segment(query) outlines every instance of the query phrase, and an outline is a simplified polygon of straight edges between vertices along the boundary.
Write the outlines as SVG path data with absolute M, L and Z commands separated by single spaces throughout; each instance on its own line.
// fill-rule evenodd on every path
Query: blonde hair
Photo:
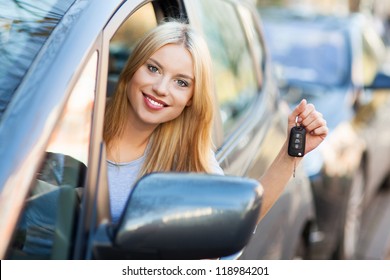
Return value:
M 116 92 L 112 100 L 107 104 L 105 118 L 103 137 L 109 148 L 114 138 L 122 136 L 127 120 L 129 105 L 126 93 L 126 86 L 138 69 L 159 49 L 168 44 L 175 44 L 182 45 L 188 50 L 192 57 L 194 68 L 194 91 L 191 105 L 186 107 L 178 117 L 170 121 L 161 124 L 154 130 L 149 141 L 149 147 L 147 155 L 139 176 L 152 172 L 165 172 L 169 171 L 186 172 L 210 172 L 211 133 L 213 117 L 213 88 L 211 60 L 208 48 L 203 38 L 193 31 L 189 25 L 179 22 L 165 22 L 155 28 L 148 33 L 139 41 L 120 76 Z

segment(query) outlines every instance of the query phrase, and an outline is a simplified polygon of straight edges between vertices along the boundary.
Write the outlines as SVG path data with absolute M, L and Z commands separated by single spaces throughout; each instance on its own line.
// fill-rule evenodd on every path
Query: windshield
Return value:
M 57 24 L 68 9 L 75 0 L 9 0 L 0 0 L 0 119 L 12 98 L 16 89 L 39 51 Z
M 283 78 L 290 83 L 301 82 L 328 87 L 339 86 L 346 82 L 350 71 L 347 37 L 345 33 L 340 30 L 331 29 L 318 26 L 310 26 L 309 22 L 298 24 L 288 21 L 283 24 L 268 22 L 265 25 L 265 34 L 268 40 L 271 55 L 275 64 L 280 64 Z

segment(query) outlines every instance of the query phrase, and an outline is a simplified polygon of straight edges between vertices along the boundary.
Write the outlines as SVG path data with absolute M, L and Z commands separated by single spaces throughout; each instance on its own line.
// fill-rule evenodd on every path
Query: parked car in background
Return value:
M 383 42 L 365 17 L 359 14 L 345 16 L 323 15 L 304 13 L 297 10 L 279 9 L 259 10 L 264 26 L 264 32 L 273 61 L 275 74 L 278 78 L 282 96 L 292 107 L 304 98 L 315 105 L 318 111 L 322 112 L 330 130 L 329 135 L 319 149 L 308 155 L 304 160 L 305 169 L 311 180 L 315 200 L 319 234 L 322 239 L 311 251 L 312 258 L 345 258 L 349 259 L 358 258 L 359 237 L 361 230 L 361 216 L 370 207 L 374 197 L 380 194 L 381 188 L 389 185 L 390 161 L 390 77 L 382 72 L 385 50 Z
M 95 0 L 29 1 L 0 3 L 0 140 L 0 234 L 1 238 L 0 257 L 14 259 L 175 259 L 209 258 L 286 259 L 303 256 L 315 221 L 313 202 L 309 179 L 301 167 L 297 169 L 296 175 L 275 205 L 262 220 L 253 234 L 255 224 L 261 204 L 262 190 L 257 180 L 270 164 L 286 138 L 288 106 L 280 98 L 268 65 L 269 59 L 264 47 L 257 14 L 251 5 L 243 1 L 220 0 L 212 1 L 201 0 L 169 1 L 157 0 L 99 1 Z M 152 174 L 141 179 L 132 192 L 120 224 L 111 224 L 110 219 L 105 154 L 102 131 L 106 98 L 113 93 L 120 72 L 137 39 L 165 18 L 186 19 L 205 36 L 211 50 L 214 65 L 217 108 L 214 131 L 217 158 L 227 176 L 196 174 Z

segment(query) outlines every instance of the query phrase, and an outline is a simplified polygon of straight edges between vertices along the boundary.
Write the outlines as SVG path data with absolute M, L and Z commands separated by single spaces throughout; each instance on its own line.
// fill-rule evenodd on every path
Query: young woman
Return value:
M 186 24 L 177 22 L 168 22 L 160 25 L 144 36 L 136 46 L 120 77 L 116 93 L 107 104 L 104 127 L 104 137 L 107 147 L 108 172 L 111 212 L 114 223 L 118 220 L 122 212 L 132 187 L 136 180 L 145 174 L 152 172 L 174 171 L 183 172 L 202 172 L 223 174 L 212 152 L 211 132 L 213 117 L 213 86 L 211 60 L 207 46 L 204 40 Z M 269 169 L 261 179 L 265 191 L 262 212 L 263 216 L 276 200 L 291 176 L 294 164 L 298 164 L 299 160 L 287 156 L 287 142 Z M 289 117 L 289 130 L 295 123 L 295 116 L 299 116 L 299 122 L 307 128 L 308 133 L 306 141 L 306 153 L 318 146 L 327 134 L 328 129 L 322 115 L 315 110 L 314 106 L 302 101 Z

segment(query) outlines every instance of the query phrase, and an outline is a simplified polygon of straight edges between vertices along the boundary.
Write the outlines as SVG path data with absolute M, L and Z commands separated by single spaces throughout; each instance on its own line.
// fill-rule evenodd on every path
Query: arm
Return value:
M 260 179 L 260 181 L 264 189 L 263 201 L 259 221 L 262 219 L 283 192 L 294 170 L 294 163 L 296 166 L 302 161 L 301 157 L 294 158 L 289 156 L 287 152 L 288 142 L 288 137 L 278 154 L 278 155 L 264 174 Z M 306 154 L 316 148 L 325 138 L 328 133 L 328 128 L 322 114 L 315 110 L 314 104 L 307 104 L 306 100 L 302 100 L 300 104 L 292 111 L 288 118 L 288 136 L 291 129 L 295 124 L 295 119 L 298 115 L 298 122 L 306 128 L 307 132 L 306 139 L 305 154 Z

